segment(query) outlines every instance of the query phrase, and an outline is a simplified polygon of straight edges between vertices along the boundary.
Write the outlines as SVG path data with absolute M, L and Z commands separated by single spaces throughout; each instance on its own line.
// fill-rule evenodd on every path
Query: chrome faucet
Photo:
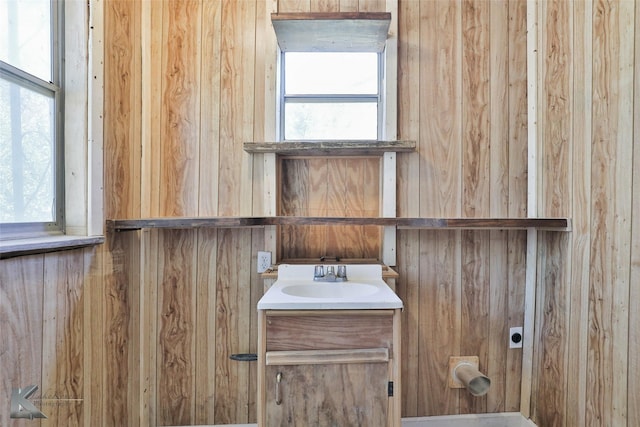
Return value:
M 325 274 L 325 269 L 323 265 L 316 265 L 314 269 L 314 276 L 313 280 L 321 282 L 345 282 L 348 280 L 345 265 L 339 265 L 337 269 L 337 274 L 334 266 L 327 266 Z

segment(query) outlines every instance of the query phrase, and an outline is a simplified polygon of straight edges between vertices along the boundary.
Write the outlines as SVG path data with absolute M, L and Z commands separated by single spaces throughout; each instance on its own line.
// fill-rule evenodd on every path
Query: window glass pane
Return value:
M 377 104 L 372 102 L 364 103 L 305 103 L 298 102 L 285 104 L 285 140 L 334 140 L 338 139 L 355 140 L 377 140 Z
M 34 222 L 51 222 L 55 220 L 54 205 L 55 200 L 54 181 L 55 161 L 54 138 L 54 99 L 50 96 L 27 89 L 0 77 L 0 222 L 5 223 Z
M 51 72 L 51 0 L 5 0 L 0 2 L 0 60 L 8 63 L 46 81 L 52 81 Z
M 289 95 L 302 94 L 378 94 L 378 54 L 374 52 L 350 53 L 322 52 L 286 52 L 285 57 L 285 94 Z

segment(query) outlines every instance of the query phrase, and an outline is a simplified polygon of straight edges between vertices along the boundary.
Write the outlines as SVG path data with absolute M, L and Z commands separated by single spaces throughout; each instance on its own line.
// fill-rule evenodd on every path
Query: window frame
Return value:
M 54 162 L 53 166 L 54 198 L 53 220 L 38 222 L 10 222 L 0 223 L 0 241 L 60 235 L 65 234 L 65 200 L 64 123 L 64 83 L 65 79 L 64 66 L 64 36 L 65 32 L 64 19 L 64 1 L 50 0 L 51 9 L 51 81 L 48 82 L 6 62 L 0 61 L 0 75 L 11 84 L 51 97 L 53 101 L 53 114 Z
M 377 95 L 361 94 L 286 94 L 285 91 L 286 84 L 285 61 L 286 52 L 278 48 L 278 85 L 277 90 L 278 96 L 276 108 L 277 122 L 277 140 L 281 142 L 303 141 L 307 142 L 320 141 L 337 141 L 334 139 L 315 139 L 311 140 L 303 139 L 287 139 L 285 132 L 285 108 L 288 101 L 291 102 L 328 103 L 345 102 L 349 103 L 366 102 L 376 99 L 377 109 L 376 140 L 383 140 L 385 125 L 385 71 L 386 67 L 385 62 L 385 51 L 375 52 L 377 56 L 378 79 L 377 84 Z M 304 53 L 326 53 L 327 51 L 317 51 L 309 50 Z M 360 51 L 363 53 L 371 53 L 371 51 Z M 340 51 L 330 52 L 333 53 L 340 53 Z

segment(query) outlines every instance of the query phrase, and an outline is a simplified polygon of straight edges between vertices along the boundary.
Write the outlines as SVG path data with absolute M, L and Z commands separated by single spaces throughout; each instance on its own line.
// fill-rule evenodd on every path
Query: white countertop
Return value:
M 313 280 L 314 270 L 314 265 L 283 264 L 278 267 L 278 279 L 258 302 L 257 309 L 262 310 L 268 309 L 275 310 L 294 310 L 317 309 L 325 310 L 336 309 L 395 309 L 403 307 L 403 303 L 382 279 L 382 267 L 378 264 L 355 264 L 346 266 L 347 270 L 348 282 L 322 282 Z M 324 265 L 325 269 L 330 266 Z

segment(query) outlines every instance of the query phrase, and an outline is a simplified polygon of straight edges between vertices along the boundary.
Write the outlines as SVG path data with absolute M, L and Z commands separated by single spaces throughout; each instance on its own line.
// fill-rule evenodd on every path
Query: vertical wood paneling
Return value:
M 248 334 L 248 353 L 258 354 L 258 314 L 256 309 L 259 299 L 263 296 L 264 282 L 254 268 L 247 268 L 251 275 L 245 275 L 240 279 L 243 286 L 250 289 L 250 295 L 247 315 L 249 319 Z M 250 363 L 248 367 L 249 371 L 249 380 L 246 409 L 247 413 L 247 422 L 252 423 L 257 423 L 257 408 L 258 384 L 257 363 Z M 264 238 L 264 232 L 260 229 L 253 229 L 251 232 L 251 244 L 252 249 L 251 253 L 256 255 L 251 257 L 250 262 L 251 266 L 257 265 L 257 252 L 265 249 Z M 241 257 L 240 262 L 246 262 L 245 257 Z
M 640 310 L 634 309 L 632 304 L 629 311 L 629 367 L 627 399 L 628 409 L 628 426 L 640 424 L 640 403 L 636 397 L 640 392 L 640 352 L 636 350 L 640 347 L 640 329 L 633 326 L 640 324 Z M 635 145 L 633 152 L 633 191 L 632 195 L 633 204 L 632 208 L 631 263 L 630 285 L 629 302 L 640 301 L 640 243 L 640 149 Z M 637 40 L 640 29 L 640 8 L 636 4 L 634 32 L 636 40 L 635 45 L 635 62 L 633 67 L 635 71 L 634 90 L 634 102 L 633 135 L 636 140 L 640 135 L 640 71 L 640 44 Z
M 221 29 L 222 2 L 216 1 L 212 2 L 204 2 L 202 8 L 201 67 L 200 96 L 200 108 L 201 116 L 199 136 L 199 172 L 198 213 L 202 216 L 214 216 L 218 214 L 220 153 L 219 153 L 221 97 L 221 41 L 222 35 Z
M 208 424 L 215 418 L 215 409 L 216 367 L 218 362 L 216 355 L 216 300 L 217 265 L 216 260 L 218 244 L 217 237 L 217 230 L 198 230 L 197 248 L 198 264 L 196 287 L 196 325 L 197 329 L 195 361 L 195 424 Z
M 386 9 L 386 0 L 358 0 L 358 12 L 384 12 Z
M 500 142 L 490 143 L 494 136 L 490 134 L 489 118 L 496 118 L 495 125 L 504 123 L 504 117 L 492 117 L 491 96 L 500 97 L 500 90 L 490 93 L 490 72 L 499 75 L 500 69 L 490 70 L 491 58 L 499 54 L 491 52 L 490 35 L 497 33 L 500 26 L 492 27 L 493 33 L 489 32 L 491 2 L 482 1 L 463 1 L 461 8 L 462 61 L 461 65 L 462 73 L 462 215 L 468 217 L 491 215 L 491 203 L 495 195 L 499 197 L 503 189 L 497 186 L 492 189 L 490 160 L 499 154 Z M 463 231 L 461 235 L 461 277 L 462 281 L 461 298 L 461 341 L 460 354 L 479 356 L 481 365 L 485 371 L 488 360 L 490 295 L 491 288 L 489 263 L 490 251 L 489 232 Z M 468 393 L 461 393 L 460 412 L 465 413 L 487 412 L 487 397 L 475 398 Z
M 288 12 L 310 12 L 311 8 L 311 0 L 278 0 L 278 12 L 281 13 Z M 313 0 L 316 2 L 319 0 Z
M 540 14 L 544 30 L 540 43 L 542 64 L 541 79 L 541 110 L 545 112 L 541 121 L 541 139 L 538 143 L 542 160 L 541 179 L 543 184 L 539 209 L 545 215 L 556 216 L 568 211 L 569 200 L 569 184 L 567 171 L 571 168 L 569 161 L 571 119 L 570 108 L 571 104 L 570 81 L 572 51 L 570 41 L 572 25 L 568 2 L 555 1 L 543 3 Z M 561 268 L 558 258 L 566 255 L 567 242 L 554 235 L 544 233 L 539 245 L 543 254 L 539 259 L 542 263 L 538 270 L 539 275 L 536 302 L 538 313 L 536 327 L 536 339 L 537 347 L 533 362 L 538 365 L 536 372 L 537 384 L 534 388 L 537 397 L 532 398 L 532 414 L 539 414 L 541 424 L 563 425 L 566 394 L 566 382 L 557 379 L 566 377 L 568 359 L 567 348 L 569 310 L 569 294 L 566 270 Z M 553 369 L 546 368 L 553 361 Z
M 60 425 L 79 426 L 83 425 L 82 410 L 82 399 L 84 390 L 83 357 L 83 332 L 84 326 L 83 297 L 83 251 L 80 249 L 59 254 L 45 256 L 44 277 L 58 286 L 44 286 L 44 294 L 42 335 L 43 335 L 42 395 L 51 401 L 42 402 L 50 404 L 46 406 L 47 419 L 42 425 Z
M 574 47 L 573 106 L 572 104 L 573 122 L 572 179 L 571 183 L 572 203 L 571 212 L 573 229 L 571 247 L 571 276 L 573 284 L 571 290 L 570 334 L 567 354 L 573 355 L 567 369 L 567 390 L 571 390 L 575 397 L 567 400 L 566 420 L 568 425 L 586 425 L 587 365 L 587 350 L 589 295 L 588 286 L 590 279 L 589 260 L 590 256 L 591 194 L 591 174 L 592 128 L 591 124 L 592 92 L 592 2 L 575 2 L 573 11 L 574 29 L 573 43 Z
M 236 353 L 247 353 L 250 345 L 249 338 L 250 313 L 255 308 L 247 306 L 251 300 L 249 283 L 250 274 L 246 268 L 238 268 L 238 266 L 246 266 L 251 258 L 244 249 L 251 246 L 251 231 L 246 230 L 219 230 L 216 260 L 217 269 L 216 280 L 216 317 L 215 321 L 216 363 L 215 416 L 213 422 L 217 424 L 244 423 L 248 418 L 246 407 L 249 400 L 247 393 L 249 381 L 249 364 L 230 360 L 229 355 Z
M 420 244 L 419 233 L 412 231 L 401 231 L 397 234 L 398 268 L 399 275 L 397 291 L 403 301 L 404 309 L 402 313 L 402 415 L 407 416 L 417 416 L 419 404 L 418 389 L 421 381 L 418 374 L 420 364 L 418 339 L 419 335 Z M 407 2 L 401 4 L 398 13 L 399 42 L 398 49 L 398 129 L 400 139 L 419 141 L 420 97 L 414 94 L 420 92 L 420 2 Z M 420 198 L 415 196 L 420 193 L 420 180 L 414 179 L 419 173 L 420 155 L 399 153 L 397 157 L 397 200 L 398 216 L 414 217 L 419 215 Z
M 508 73 L 509 89 L 508 103 L 509 125 L 508 156 L 509 182 L 509 217 L 527 217 L 527 103 L 527 60 L 526 13 L 527 8 L 526 0 L 509 0 L 509 10 L 508 14 L 509 20 L 509 69 Z
M 131 417 L 130 411 L 138 412 L 137 401 L 137 390 L 130 388 L 130 381 L 137 371 L 136 367 L 131 366 L 130 353 L 130 346 L 134 338 L 132 334 L 133 330 L 132 319 L 135 308 L 136 301 L 132 301 L 130 293 L 131 287 L 138 284 L 135 270 L 140 262 L 136 255 L 139 251 L 139 245 L 135 233 L 125 233 L 112 236 L 107 243 L 108 251 L 105 257 L 105 272 L 103 286 L 104 312 L 104 370 L 101 375 L 104 386 L 103 404 L 105 409 L 104 420 L 105 424 L 118 425 L 138 425 Z
M 104 370 L 104 330 L 103 293 L 102 295 L 104 246 L 84 249 L 83 292 L 84 305 L 83 310 L 83 358 L 84 362 L 83 371 L 84 380 L 83 403 L 84 426 L 90 424 L 96 420 L 104 420 L 105 409 L 101 398 L 104 384 L 102 377 Z
M 195 392 L 196 292 L 196 264 L 195 231 L 167 230 L 159 235 L 158 278 L 158 320 L 157 401 L 157 425 L 169 425 L 193 424 L 195 416 Z
M 83 398 L 81 406 L 54 407 L 48 424 L 147 425 L 177 420 L 201 424 L 250 422 L 255 410 L 253 364 L 229 361 L 229 355 L 255 349 L 255 307 L 262 284 L 254 271 L 255 253 L 264 243 L 258 230 L 203 230 L 112 234 L 98 251 L 88 249 L 0 261 L 0 319 L 8 352 L 0 352 L 3 389 L 27 382 Z M 637 235 L 640 157 L 632 142 L 640 131 L 639 46 L 640 7 L 632 1 L 540 2 L 541 70 L 540 131 L 543 214 L 573 217 L 572 233 L 540 232 L 533 410 L 537 425 L 638 425 L 639 347 L 637 298 L 640 260 Z M 273 60 L 260 46 L 262 32 L 271 31 L 265 5 L 258 2 L 112 2 L 105 3 L 105 178 L 106 218 L 169 214 L 236 215 L 258 212 L 262 182 L 250 180 L 262 171 L 240 147 L 269 127 L 267 114 L 260 116 L 271 90 L 260 85 Z M 418 141 L 417 153 L 398 155 L 398 212 L 402 216 L 496 215 L 506 209 L 508 216 L 526 216 L 526 110 L 525 1 L 399 1 L 399 135 Z M 402 230 L 398 234 L 398 290 L 403 299 L 403 416 L 419 416 L 482 410 L 518 410 L 521 351 L 505 349 L 501 329 L 522 323 L 525 232 L 454 232 Z M 480 354 L 495 384 L 485 400 L 471 400 L 465 392 L 447 388 L 447 357 L 469 351 Z M 278 11 L 341 10 L 384 10 L 384 1 L 278 0 Z M 370 170 L 360 167 L 338 171 L 348 183 Z M 167 288 L 171 277 L 191 283 L 181 288 Z M 318 202 L 318 211 L 340 201 Z M 0 413 L 0 424 L 7 424 L 7 411 Z
M 161 230 L 149 230 L 140 233 L 140 257 L 141 261 L 140 274 L 140 289 L 138 293 L 139 319 L 140 324 L 139 353 L 140 387 L 140 425 L 145 426 L 157 424 L 157 417 L 158 403 L 156 398 L 158 382 L 157 370 L 158 356 L 157 348 L 158 336 L 158 295 L 159 287 L 158 283 L 159 277 L 159 237 Z
M 509 0 L 508 5 L 508 110 L 509 124 L 507 150 L 508 154 L 508 205 L 507 216 L 512 217 L 526 217 L 527 213 L 527 83 L 526 15 L 527 3 L 522 0 Z M 506 235 L 508 256 L 507 270 L 508 298 L 506 316 L 508 323 L 506 327 L 524 325 L 525 292 L 526 232 L 510 231 Z M 522 373 L 522 350 L 509 350 L 506 356 L 505 372 L 504 411 L 520 411 L 520 381 Z M 502 335 L 496 344 L 504 339 Z
M 159 148 L 162 134 L 162 98 L 163 70 L 162 66 L 163 54 L 163 16 L 164 2 L 141 2 L 141 74 L 149 78 L 141 78 L 141 131 L 142 159 L 140 185 L 141 189 L 141 216 L 156 217 L 160 215 L 161 181 L 160 167 L 161 163 L 161 152 Z
M 490 179 L 489 154 L 492 150 L 489 144 L 489 121 L 490 117 L 489 104 L 490 100 L 489 87 L 489 1 L 463 1 L 462 6 L 462 82 L 462 169 L 463 189 L 462 214 L 466 217 L 483 216 L 489 214 L 489 205 L 491 198 L 486 196 L 489 192 Z
M 507 235 L 508 243 L 508 291 L 508 306 L 505 315 L 508 322 L 507 327 L 523 325 L 524 317 L 523 307 L 525 306 L 526 249 L 527 231 L 509 231 Z M 505 400 L 503 410 L 509 412 L 520 410 L 520 396 L 522 372 L 522 350 L 509 350 L 506 359 L 506 363 L 503 368 L 505 372 Z M 503 345 L 504 334 L 499 342 Z
M 490 198 L 489 214 L 494 217 L 508 216 L 509 196 L 509 133 L 510 127 L 509 104 L 510 99 L 509 74 L 509 2 L 501 1 L 492 1 L 489 5 L 488 13 L 489 63 L 489 140 Z M 505 351 L 504 338 L 509 332 L 509 308 L 508 301 L 509 289 L 514 289 L 519 285 L 509 281 L 509 272 L 511 268 L 508 256 L 508 231 L 490 231 L 486 237 L 489 239 L 487 308 L 488 316 L 487 347 L 484 365 L 485 372 L 492 379 L 491 390 L 486 399 L 486 412 L 500 412 L 505 410 L 505 403 L 509 393 L 517 395 L 517 390 L 507 390 L 507 378 L 510 374 L 508 367 L 508 358 L 509 352 Z
M 139 19 L 136 13 L 136 2 L 122 2 L 112 1 L 105 6 L 105 33 L 109 39 L 105 46 L 105 116 L 109 118 L 104 135 L 105 147 L 105 187 L 112 191 L 105 191 L 105 217 L 129 218 L 138 216 L 140 203 L 139 183 L 135 181 L 139 173 L 140 157 L 139 147 L 135 142 L 136 123 L 140 122 L 140 113 L 137 108 L 136 89 L 137 81 L 135 71 L 137 61 L 136 54 L 140 48 L 136 44 L 135 33 Z
M 420 216 L 455 216 L 460 214 L 461 162 L 461 109 L 459 101 L 461 94 L 461 7 L 459 3 L 434 1 L 422 3 L 420 7 L 420 45 L 428 48 L 421 52 L 420 89 L 420 145 L 418 149 L 425 159 L 420 169 Z M 459 390 L 448 389 L 448 358 L 460 351 L 461 300 L 460 247 L 460 232 L 420 232 L 420 274 L 419 357 L 422 362 L 419 371 L 419 391 L 418 414 L 434 415 L 456 413 L 459 409 Z
M 186 1 L 167 1 L 163 13 L 163 43 L 166 47 L 163 57 L 163 68 L 162 131 L 163 137 L 160 141 L 161 159 L 160 181 L 162 186 L 160 196 L 161 214 L 165 216 L 192 216 L 198 214 L 198 171 L 200 120 L 200 76 L 201 4 L 195 0 Z
M 380 215 L 380 158 L 344 158 L 320 158 L 285 158 L 280 160 L 280 184 L 281 194 L 279 206 L 279 214 L 291 216 L 375 217 Z M 323 256 L 337 256 L 341 258 L 357 258 L 380 259 L 381 229 L 376 226 L 281 226 L 280 259 L 305 258 L 319 258 Z
M 253 123 L 252 119 L 254 98 L 254 55 L 256 12 L 255 2 L 249 1 L 222 3 L 221 25 L 226 29 L 222 32 L 221 51 L 220 131 L 219 150 L 219 166 L 218 215 L 250 215 L 252 197 L 244 197 L 251 195 L 251 173 L 252 169 L 250 156 L 242 150 L 242 143 L 253 138 Z
M 27 420 L 10 420 L 9 413 L 11 393 L 12 389 L 35 385 L 41 386 L 41 368 L 43 349 L 42 317 L 44 277 L 44 256 L 33 255 L 28 257 L 16 258 L 0 262 L 0 323 L 2 331 L 2 341 L 0 355 L 0 379 L 3 393 L 0 393 L 0 403 L 4 409 L 0 413 L 0 425 L 32 426 L 32 422 Z
M 600 1 L 594 4 L 593 38 L 593 99 L 592 120 L 593 124 L 592 183 L 599 183 L 592 187 L 591 268 L 589 324 L 589 341 L 588 378 L 589 384 L 598 384 L 597 391 L 587 394 L 587 423 L 599 423 L 603 420 L 608 420 L 615 425 L 626 424 L 626 402 L 623 398 L 626 394 L 626 358 L 628 322 L 628 270 L 624 263 L 629 261 L 629 231 L 631 174 L 631 140 L 629 135 L 631 123 L 628 108 L 632 96 L 630 71 L 627 61 L 632 60 L 629 37 L 633 38 L 633 32 L 626 31 L 632 2 L 609 3 Z
M 536 298 L 537 321 L 535 331 L 535 338 L 536 348 L 534 376 L 537 384 L 533 387 L 532 408 L 532 413 L 537 424 L 544 425 L 565 425 L 564 408 L 567 397 L 566 382 L 567 359 L 566 350 L 568 311 L 567 291 L 565 287 L 568 276 L 567 271 L 561 260 L 566 255 L 568 238 L 558 233 L 541 232 L 541 244 L 539 244 L 540 258 L 546 260 L 538 269 L 538 286 Z
M 541 100 L 545 113 L 543 121 L 541 146 L 544 172 L 541 179 L 550 181 L 548 185 L 543 185 L 544 190 L 540 199 L 542 212 L 550 216 L 558 216 L 567 211 L 569 200 L 569 160 L 571 129 L 571 95 L 570 91 L 572 62 L 572 54 L 570 41 L 572 25 L 570 13 L 570 3 L 562 1 L 544 2 L 542 13 L 545 31 L 542 36 L 542 57 L 544 62 L 542 80 L 543 99 Z
M 340 12 L 340 0 L 316 0 L 311 2 L 310 9 L 311 12 Z
M 461 355 L 474 355 L 479 356 L 483 369 L 486 369 L 488 352 L 489 336 L 490 296 L 491 284 L 489 280 L 489 258 L 490 244 L 489 239 L 490 231 L 462 231 L 461 265 L 462 284 L 461 297 L 461 318 L 460 331 L 461 339 L 459 351 Z M 477 398 L 465 392 L 460 402 L 460 413 L 485 413 L 487 408 L 487 397 Z

